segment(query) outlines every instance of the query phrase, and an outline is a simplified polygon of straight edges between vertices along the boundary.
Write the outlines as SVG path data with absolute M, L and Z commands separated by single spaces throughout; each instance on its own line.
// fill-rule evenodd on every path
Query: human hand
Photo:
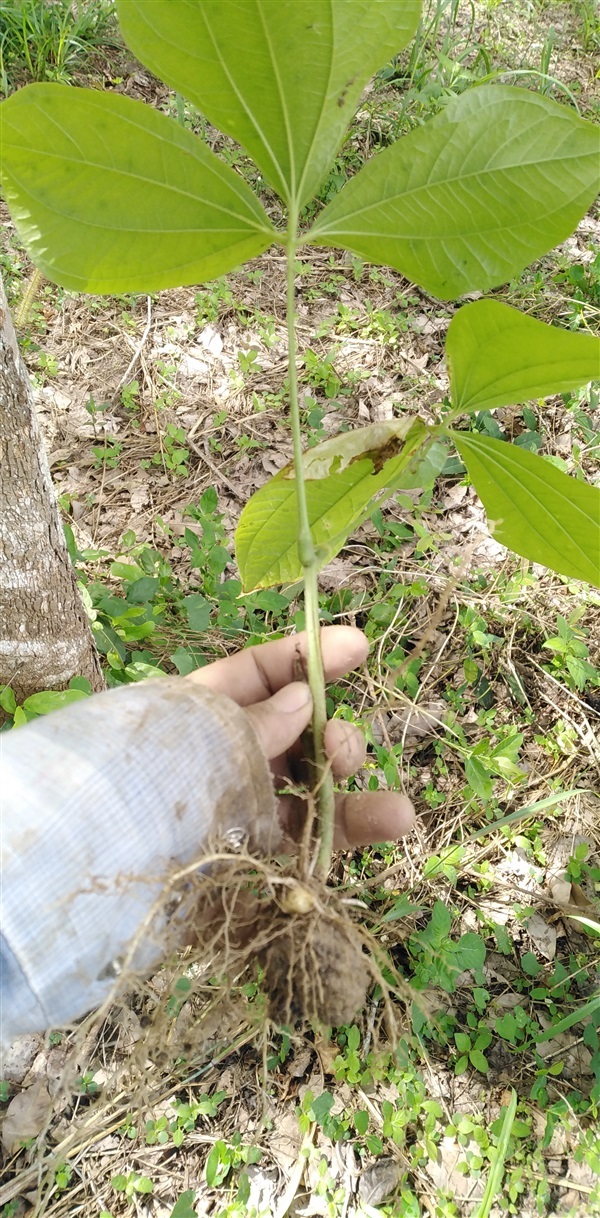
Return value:
M 312 700 L 308 684 L 294 679 L 297 662 L 306 656 L 306 635 L 302 633 L 250 648 L 193 672 L 186 679 L 228 696 L 246 710 L 271 766 L 277 791 L 290 784 L 297 759 L 299 738 L 312 719 Z M 336 797 L 335 849 L 346 849 L 399 838 L 410 830 L 414 822 L 414 812 L 409 799 L 393 791 L 340 793 Z M 324 669 L 326 680 L 335 680 L 362 663 L 368 654 L 368 641 L 362 632 L 355 627 L 334 626 L 323 628 L 321 638 Z M 348 778 L 364 763 L 365 743 L 360 730 L 343 720 L 335 719 L 326 724 L 325 745 L 335 779 Z M 281 827 L 295 839 L 301 834 L 307 804 L 301 798 L 286 794 L 279 797 L 278 808 Z

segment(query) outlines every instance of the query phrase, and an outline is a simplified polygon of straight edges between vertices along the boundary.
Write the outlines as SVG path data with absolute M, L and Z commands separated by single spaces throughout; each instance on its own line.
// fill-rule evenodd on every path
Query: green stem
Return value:
M 303 453 L 296 364 L 296 347 L 294 281 L 297 217 L 290 215 L 287 246 L 287 314 L 290 412 L 292 433 L 298 526 L 298 550 L 304 573 L 304 594 L 306 623 L 308 680 L 313 699 L 312 731 L 314 755 L 314 771 L 313 780 L 317 795 L 319 850 L 317 862 L 317 873 L 324 880 L 329 870 L 333 845 L 334 819 L 334 791 L 331 770 L 326 757 L 324 742 L 326 719 L 325 681 L 320 643 L 318 588 L 318 562 L 310 526 L 303 467 Z

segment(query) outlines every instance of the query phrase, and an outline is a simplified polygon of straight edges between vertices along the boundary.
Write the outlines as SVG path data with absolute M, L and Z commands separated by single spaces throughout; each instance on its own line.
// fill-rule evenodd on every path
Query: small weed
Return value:
M 234 310 L 234 295 L 225 278 L 222 277 L 207 284 L 205 289 L 196 293 L 194 298 L 197 308 L 196 322 L 199 327 L 203 327 L 208 324 L 214 324 L 219 318 Z
M 96 467 L 100 468 L 103 464 L 107 469 L 115 469 L 119 464 L 121 454 L 123 447 L 123 442 L 111 436 L 106 436 L 102 444 L 93 446 L 92 450 L 94 454 Z
M 251 348 L 247 351 L 238 350 L 238 360 L 243 377 L 246 377 L 256 372 L 261 372 L 261 367 L 258 361 L 258 352 L 255 348 Z
M 57 358 L 52 354 L 41 351 L 38 358 L 38 362 L 41 373 L 40 379 L 43 384 L 49 378 L 57 376 L 59 370 Z
M 78 1077 L 75 1082 L 75 1089 L 81 1094 L 91 1096 L 97 1094 L 100 1089 L 99 1084 L 94 1081 L 93 1073 L 87 1072 Z
M 241 1167 L 259 1162 L 263 1152 L 256 1146 L 242 1146 L 241 1135 L 236 1131 L 229 1142 L 220 1139 L 215 1142 L 207 1158 L 205 1166 L 205 1179 L 208 1186 L 214 1188 L 222 1186 L 228 1179 L 231 1173 Z
M 54 1179 L 57 1192 L 59 1193 L 67 1189 L 72 1178 L 73 1172 L 71 1167 L 67 1164 L 64 1163 L 55 1168 Z
M 227 1096 L 227 1091 L 217 1091 L 212 1096 L 201 1095 L 198 1100 L 188 1102 L 172 1101 L 172 1105 L 175 1115 L 170 1119 L 164 1115 L 154 1120 L 148 1120 L 145 1125 L 144 1138 L 147 1145 L 165 1145 L 170 1142 L 176 1147 L 182 1146 L 186 1133 L 193 1131 L 200 1117 L 216 1118 L 220 1106 Z M 126 1126 L 125 1136 L 131 1136 Z
M 408 949 L 414 961 L 413 983 L 417 989 L 424 989 L 430 985 L 439 987 L 449 993 L 454 991 L 457 977 L 465 970 L 473 971 L 476 981 L 482 986 L 484 981 L 482 970 L 486 955 L 485 943 L 479 934 L 467 932 L 458 940 L 449 939 L 453 918 L 450 910 L 439 899 L 434 905 L 430 920 L 424 929 L 413 934 L 408 941 Z
M 90 684 L 85 677 L 73 677 L 70 682 L 68 689 L 60 691 L 55 690 L 41 691 L 31 695 L 21 704 L 17 704 L 14 693 L 10 686 L 3 687 L 0 691 L 0 707 L 9 718 L 5 727 L 15 726 L 16 727 L 90 695 L 92 691 Z
M 105 402 L 97 403 L 92 396 L 84 403 L 84 407 L 90 416 L 94 431 L 94 435 L 97 439 L 97 420 L 100 415 L 111 408 L 111 402 Z M 99 463 L 96 459 L 96 465 Z
M 309 1130 L 311 1123 L 315 1123 L 322 1129 L 324 1134 L 333 1141 L 346 1140 L 349 1136 L 351 1122 L 349 1117 L 341 1117 L 331 1113 L 335 1102 L 335 1096 L 331 1092 L 324 1090 L 317 1098 L 309 1088 L 303 1098 L 300 1106 L 296 1111 L 299 1121 L 300 1131 L 305 1135 Z
M 131 413 L 136 412 L 139 408 L 139 402 L 138 400 L 140 392 L 140 386 L 138 380 L 133 380 L 121 388 L 121 403 L 125 410 Z
M 581 693 L 589 686 L 600 687 L 600 671 L 590 662 L 587 641 L 588 631 L 576 624 L 581 612 L 577 609 L 567 620 L 560 614 L 557 618 L 557 635 L 544 640 L 543 648 L 552 652 L 551 664 L 545 666 L 547 671 L 559 676 L 568 688 L 574 689 Z
M 593 260 L 584 262 L 570 263 L 559 270 L 553 277 L 554 283 L 561 287 L 567 299 L 566 321 L 571 329 L 587 328 L 593 321 L 597 322 L 600 311 L 600 249 L 595 252 Z
M 342 393 L 342 382 L 334 367 L 334 361 L 337 354 L 336 350 L 332 349 L 323 357 L 316 354 L 311 348 L 307 348 L 304 354 L 304 379 L 311 387 L 322 390 L 326 398 L 331 399 L 335 398 Z
M 151 463 L 156 466 L 162 465 L 165 471 L 180 476 L 188 475 L 189 467 L 190 451 L 186 443 L 186 435 L 182 428 L 178 427 L 174 424 L 168 424 L 166 431 L 162 437 L 161 450 L 153 455 Z
M 114 1190 L 118 1193 L 123 1195 L 129 1200 L 133 1199 L 137 1194 L 148 1194 L 153 1192 L 154 1185 L 151 1179 L 145 1175 L 134 1172 L 126 1174 L 119 1174 L 111 1177 L 111 1183 Z
M 600 895 L 600 868 L 591 864 L 587 861 L 590 853 L 590 847 L 585 843 L 580 843 L 575 849 L 567 864 L 566 875 L 571 882 L 581 884 L 582 880 L 589 880 L 596 893 Z
M 485 1055 L 485 1050 L 491 1045 L 493 1038 L 492 1033 L 487 1026 L 482 1025 L 472 1031 L 454 1032 L 454 1040 L 458 1056 L 454 1063 L 454 1072 L 456 1076 L 463 1073 L 471 1066 L 480 1073 L 486 1074 L 489 1070 L 489 1064 Z

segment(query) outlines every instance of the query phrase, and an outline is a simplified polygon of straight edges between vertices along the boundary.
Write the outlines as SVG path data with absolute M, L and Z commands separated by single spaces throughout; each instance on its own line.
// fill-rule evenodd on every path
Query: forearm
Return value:
M 145 925 L 171 870 L 198 857 L 207 835 L 222 836 L 237 830 L 241 837 L 253 819 L 263 831 L 275 816 L 268 767 L 245 715 L 233 702 L 177 677 L 105 692 L 12 732 L 3 737 L 2 926 L 4 940 L 1 1026 L 4 1041 L 23 1031 L 64 1023 L 101 1003 L 110 991 L 115 961 L 127 954 L 138 929 L 144 927 L 131 959 L 132 968 L 144 971 L 161 957 L 163 922 Z

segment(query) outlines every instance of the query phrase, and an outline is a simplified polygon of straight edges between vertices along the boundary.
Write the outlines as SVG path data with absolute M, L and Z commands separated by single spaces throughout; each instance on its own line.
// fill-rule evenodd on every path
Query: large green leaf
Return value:
M 102 293 L 154 290 L 211 279 L 265 250 L 272 241 L 275 233 L 261 205 L 239 176 L 221 162 L 199 139 L 164 115 L 146 105 L 118 95 L 51 84 L 35 84 L 16 92 L 2 106 L 2 182 L 12 216 L 33 260 L 49 278 L 71 289 Z
M 452 437 L 466 465 L 470 477 L 483 503 L 494 538 L 520 555 L 567 576 L 600 585 L 600 489 L 566 475 L 542 457 L 521 448 L 493 438 L 470 433 L 452 432 Z
M 488 409 L 575 389 L 600 375 L 600 339 L 590 334 L 569 331 L 545 324 L 495 300 L 479 300 L 462 307 L 449 324 L 446 342 L 446 355 L 449 368 L 452 403 L 466 411 Z
M 387 59 L 405 46 L 415 32 L 421 10 L 419 0 L 173 0 L 117 0 L 119 20 L 126 41 L 143 63 L 200 108 L 209 120 L 238 141 L 251 154 L 269 182 L 294 211 L 309 200 L 328 171 L 366 82 Z
M 333 558 L 356 527 L 372 513 L 378 499 L 397 488 L 430 485 L 447 459 L 445 447 L 433 438 L 419 419 L 406 419 L 373 425 L 340 435 L 305 452 L 304 463 L 309 519 L 321 567 Z M 288 465 L 254 494 L 242 511 L 236 534 L 236 556 L 245 590 L 293 582 L 304 576 L 297 545 L 298 532 L 295 477 L 292 465 Z
M 346 247 L 376 263 L 388 263 L 439 298 L 452 298 L 474 289 L 485 290 L 501 284 L 569 235 L 593 200 L 600 181 L 600 131 L 546 97 L 519 88 L 495 85 L 473 88 L 450 103 L 442 113 L 369 161 L 320 214 L 307 238 L 313 243 Z

